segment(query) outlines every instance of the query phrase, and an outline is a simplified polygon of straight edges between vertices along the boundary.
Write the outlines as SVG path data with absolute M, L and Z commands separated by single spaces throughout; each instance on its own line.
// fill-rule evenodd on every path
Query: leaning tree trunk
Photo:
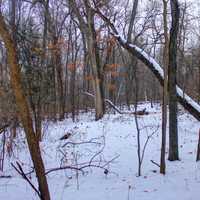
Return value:
M 97 13 L 102 19 L 102 20 L 106 22 L 112 30 L 113 32 L 113 36 L 119 43 L 119 44 L 131 54 L 133 55 L 148 67 L 152 72 L 158 80 L 163 87 L 164 83 L 164 75 L 163 70 L 159 64 L 158 64 L 154 58 L 149 55 L 142 49 L 135 45 L 131 44 L 122 37 L 119 34 L 113 23 L 104 15 L 98 10 L 97 9 Z M 177 85 L 176 86 L 176 95 L 180 104 L 194 117 L 199 121 L 200 121 L 200 105 L 197 103 L 190 97 L 186 94 L 182 92 L 184 91 Z
M 170 33 L 169 50 L 168 76 L 169 78 L 168 84 L 169 90 L 169 156 L 168 158 L 170 161 L 179 160 L 178 143 L 178 137 L 177 116 L 177 106 L 176 85 L 176 81 L 177 63 L 176 58 L 177 60 L 177 38 L 179 27 L 179 12 L 180 14 L 178 2 L 177 0 L 170 0 L 171 8 L 172 21 Z
M 118 35 L 115 35 L 115 37 L 123 48 L 124 48 L 129 52 L 135 56 L 150 69 L 161 85 L 162 86 L 164 85 L 163 70 L 155 60 L 142 49 L 136 46 L 137 45 L 132 45 L 128 43 L 122 38 Z M 180 104 L 195 118 L 199 121 L 200 121 L 200 105 L 193 100 L 193 99 L 183 92 L 179 86 L 177 84 L 176 86 L 176 95 Z
M 16 46 L 7 28 L 7 26 L 1 13 L 0 14 L 0 35 L 2 38 L 6 47 L 8 55 L 8 60 L 10 67 L 10 77 L 11 83 L 15 96 L 17 106 L 18 106 L 21 119 L 25 132 L 29 149 L 34 166 L 35 169 L 38 182 L 41 199 L 46 200 L 50 200 L 50 195 L 48 187 L 47 180 L 45 174 L 45 170 L 40 150 L 39 143 L 36 137 L 33 127 L 33 123 L 31 117 L 30 111 L 28 105 L 22 86 L 22 83 L 20 71 L 20 67 L 18 63 L 17 53 L 16 50 Z

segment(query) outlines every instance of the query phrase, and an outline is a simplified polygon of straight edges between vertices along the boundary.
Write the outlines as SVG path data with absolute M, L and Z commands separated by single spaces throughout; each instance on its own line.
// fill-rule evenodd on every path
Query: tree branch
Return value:
M 129 43 L 124 39 L 120 36 L 114 24 L 103 14 L 102 14 L 100 10 L 96 10 L 96 12 L 101 18 L 104 22 L 108 24 L 108 25 L 111 29 L 113 31 L 113 35 L 122 47 L 127 50 L 127 51 L 138 59 L 143 63 L 151 70 L 162 86 L 164 85 L 164 75 L 163 68 L 156 62 L 154 58 L 153 58 L 145 52 L 144 51 L 144 50 L 135 45 L 133 45 Z M 183 92 L 181 88 L 177 85 L 176 88 L 176 93 L 179 103 L 192 115 L 199 121 L 200 121 L 200 105 L 193 100 L 193 99 Z

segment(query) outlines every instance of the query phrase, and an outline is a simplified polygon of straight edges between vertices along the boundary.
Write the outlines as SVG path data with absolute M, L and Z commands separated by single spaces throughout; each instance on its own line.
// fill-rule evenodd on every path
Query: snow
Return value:
M 155 59 L 144 51 L 144 49 L 142 49 L 137 46 L 133 44 L 129 44 L 131 43 L 128 44 L 130 48 L 132 48 L 139 53 L 152 64 L 156 71 L 158 71 L 158 72 L 163 79 L 164 77 L 164 73 L 162 67 L 157 63 Z M 120 38 L 121 41 L 125 44 L 127 44 L 127 42 L 122 36 L 114 34 L 114 35 L 116 38 Z
M 164 73 L 162 67 L 157 63 L 155 59 L 148 54 L 142 49 L 137 46 L 132 44 L 128 44 L 130 48 L 132 48 L 140 54 L 143 55 L 144 58 L 150 62 L 155 70 L 159 73 L 162 78 L 163 80 L 164 78 Z M 177 94 L 185 100 L 196 110 L 199 112 L 200 112 L 200 105 L 196 102 L 190 97 L 185 93 L 183 91 L 179 86 L 176 86 Z M 121 41 L 125 44 L 127 44 L 127 42 L 123 37 L 119 35 L 115 35 L 116 38 L 120 38 Z
M 180 87 L 176 86 L 176 90 L 179 96 L 186 100 L 191 106 L 192 104 L 192 108 L 193 106 L 199 113 L 200 111 L 200 105 L 193 100 L 193 99 L 183 92 L 183 91 Z
M 139 116 L 139 124 L 141 131 L 141 141 L 144 146 L 146 139 L 152 132 L 156 132 L 149 141 L 145 154 L 144 161 L 142 167 L 142 177 L 137 177 L 137 152 L 136 129 L 134 117 L 132 114 L 106 114 L 102 120 L 94 121 L 94 112 L 82 113 L 73 124 L 72 119 L 65 119 L 64 121 L 55 123 L 46 121 L 44 124 L 45 136 L 41 146 L 46 170 L 65 165 L 84 166 L 80 163 L 88 162 L 97 152 L 102 151 L 93 161 L 99 161 L 103 167 L 109 160 L 115 159 L 105 167 L 110 171 L 107 176 L 101 168 L 84 168 L 84 175 L 79 171 L 77 180 L 76 171 L 67 169 L 50 173 L 47 177 L 51 193 L 52 200 L 72 200 L 76 199 L 87 200 L 127 200 L 131 199 L 144 200 L 174 200 L 178 199 L 187 200 L 195 200 L 199 198 L 200 175 L 200 163 L 195 162 L 199 128 L 200 123 L 179 109 L 179 135 L 180 161 L 174 162 L 167 161 L 167 174 L 164 176 L 159 173 L 159 168 L 149 161 L 153 160 L 159 164 L 160 152 L 161 128 L 161 109 L 159 104 L 155 104 L 152 109 L 149 103 L 144 103 L 139 105 L 138 110 L 146 108 L 150 115 Z M 2 174 L 7 175 L 12 175 L 12 178 L 0 178 L 0 199 L 15 200 L 30 199 L 35 200 L 39 199 L 29 186 L 15 171 L 11 166 L 11 163 L 20 162 L 25 172 L 31 171 L 31 162 L 26 143 L 22 143 L 25 139 L 22 132 L 14 144 L 16 144 L 14 154 L 11 158 L 6 157 L 5 170 Z M 66 142 L 79 143 L 92 140 L 94 143 L 89 144 L 73 145 L 68 145 L 62 147 Z M 58 139 L 68 132 L 73 134 L 68 140 L 64 141 Z M 30 174 L 31 180 L 36 186 L 36 180 L 34 174 Z M 63 159 L 63 153 L 67 156 Z
M 138 52 L 141 54 L 152 64 L 156 71 L 158 71 L 158 72 L 162 78 L 164 78 L 164 74 L 163 70 L 159 64 L 155 61 L 155 59 L 148 54 L 142 49 L 135 45 L 132 44 L 128 45 L 132 48 L 133 48 Z

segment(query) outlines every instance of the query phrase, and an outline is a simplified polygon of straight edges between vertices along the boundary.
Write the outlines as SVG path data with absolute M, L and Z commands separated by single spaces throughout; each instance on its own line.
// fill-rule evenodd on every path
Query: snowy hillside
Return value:
M 161 125 L 161 109 L 157 103 L 152 109 L 149 104 L 141 104 L 138 109 L 146 108 L 149 113 L 149 115 L 139 116 L 139 124 L 141 132 L 142 145 L 144 145 L 149 135 L 150 136 L 145 153 L 142 168 L 142 176 L 138 178 L 137 173 L 138 162 L 137 159 L 137 143 L 136 130 L 134 116 L 131 114 L 107 114 L 101 121 L 94 121 L 94 113 L 85 114 L 81 114 L 74 124 L 70 118 L 58 123 L 44 122 L 44 139 L 41 144 L 46 170 L 48 174 L 48 182 L 53 200 L 158 200 L 196 200 L 199 198 L 200 178 L 200 163 L 195 162 L 198 137 L 199 122 L 181 110 L 179 113 L 179 133 L 180 161 L 172 162 L 167 161 L 167 174 L 164 176 L 159 173 L 159 168 L 151 160 L 159 164 L 160 155 Z M 20 163 L 25 173 L 28 173 L 27 177 L 31 178 L 32 183 L 37 186 L 37 182 L 32 171 L 32 165 L 26 144 L 24 135 L 22 132 L 21 135 L 16 141 L 14 154 L 11 158 L 7 157 L 5 162 L 4 171 L 1 175 L 10 175 L 12 178 L 0 178 L 0 199 L 13 200 L 34 200 L 39 198 L 29 185 L 14 169 L 10 163 L 16 164 L 16 160 Z M 70 134 L 69 138 L 64 140 L 59 139 L 66 134 Z

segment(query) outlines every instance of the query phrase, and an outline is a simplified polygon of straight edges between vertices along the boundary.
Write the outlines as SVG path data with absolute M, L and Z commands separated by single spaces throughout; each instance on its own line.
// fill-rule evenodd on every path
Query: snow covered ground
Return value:
M 139 116 L 139 123 L 143 146 L 148 136 L 154 133 L 147 146 L 142 167 L 142 176 L 137 178 L 137 145 L 136 130 L 134 116 L 130 114 L 106 114 L 102 120 L 98 121 L 94 121 L 94 113 L 81 114 L 75 123 L 68 119 L 54 124 L 51 122 L 44 122 L 44 128 L 45 136 L 41 145 L 46 171 L 62 166 L 72 166 L 75 168 L 82 168 L 83 172 L 73 169 L 68 169 L 51 172 L 47 176 L 52 198 L 52 200 L 153 200 L 195 200 L 199 199 L 200 193 L 200 163 L 195 163 L 198 135 L 198 131 L 200 127 L 200 123 L 189 115 L 180 110 L 179 117 L 179 135 L 180 161 L 172 162 L 167 161 L 167 174 L 164 176 L 159 174 L 159 168 L 150 161 L 152 160 L 159 164 L 160 154 L 161 126 L 161 109 L 157 103 L 152 109 L 149 104 L 140 104 L 139 109 L 146 108 L 150 115 Z M 11 175 L 13 178 L 0 178 L 0 199 L 13 200 L 37 200 L 37 196 L 25 180 L 21 178 L 11 166 L 11 162 L 19 161 L 25 172 L 30 172 L 32 165 L 23 134 L 14 142 L 16 143 L 14 154 L 11 158 L 6 157 L 5 171 L 0 174 Z M 70 133 L 73 135 L 67 140 L 59 140 L 65 133 Z M 32 172 L 28 176 L 36 186 L 36 180 Z M 88 163 L 94 167 L 87 167 Z M 105 169 L 109 171 L 105 174 Z M 63 147 L 68 141 L 69 143 Z M 75 145 L 73 143 L 80 143 Z

